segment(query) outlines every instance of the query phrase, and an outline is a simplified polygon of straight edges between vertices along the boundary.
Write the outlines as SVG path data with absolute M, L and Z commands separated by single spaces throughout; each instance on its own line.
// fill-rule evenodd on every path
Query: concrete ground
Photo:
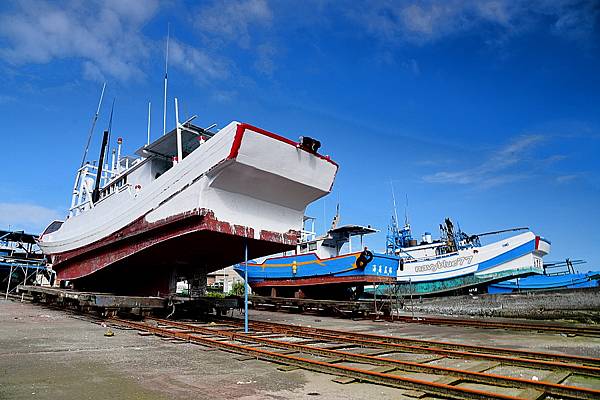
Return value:
M 355 383 L 343 385 L 332 382 L 333 376 L 300 370 L 280 372 L 275 364 L 256 360 L 240 361 L 241 356 L 190 344 L 175 344 L 154 336 L 139 336 L 136 331 L 115 330 L 115 337 L 104 337 L 106 329 L 81 317 L 31 304 L 0 300 L 0 399 L 265 399 L 356 399 L 375 398 L 384 400 L 403 398 L 401 390 L 367 384 Z M 600 339 L 556 335 L 508 332 L 504 331 L 394 323 L 344 320 L 318 316 L 252 311 L 251 318 L 337 329 L 356 330 L 421 338 L 490 345 L 600 357 Z

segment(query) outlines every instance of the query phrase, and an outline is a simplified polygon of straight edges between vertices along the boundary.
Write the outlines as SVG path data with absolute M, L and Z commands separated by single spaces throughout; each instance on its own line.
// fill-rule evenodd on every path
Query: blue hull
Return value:
M 331 258 L 321 259 L 314 253 L 279 257 L 267 259 L 262 263 L 248 262 L 248 281 L 250 285 L 268 281 L 275 283 L 279 281 L 303 281 L 309 283 L 313 280 L 319 284 L 323 284 L 323 279 L 329 280 L 333 283 L 337 280 L 342 281 L 353 281 L 376 282 L 388 279 L 395 280 L 399 261 L 397 257 L 373 252 L 373 259 L 363 268 L 357 267 L 357 260 L 362 252 L 357 252 Z M 233 268 L 243 277 L 244 275 L 244 264 L 238 264 Z
M 599 282 L 600 276 L 600 271 L 591 271 L 587 273 L 567 274 L 554 276 L 540 275 L 535 275 L 524 278 L 499 282 L 489 285 L 488 290 L 489 293 L 510 293 L 516 291 L 546 290 L 561 289 L 588 288 L 600 286 Z

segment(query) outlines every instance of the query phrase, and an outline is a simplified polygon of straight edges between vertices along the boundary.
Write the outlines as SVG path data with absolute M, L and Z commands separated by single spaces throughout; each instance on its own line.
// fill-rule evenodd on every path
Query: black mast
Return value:
M 98 169 L 94 188 L 92 194 L 92 202 L 94 203 L 98 201 L 99 197 L 100 183 L 103 166 L 104 162 L 105 150 L 107 145 L 109 132 L 108 130 L 105 130 L 103 136 L 102 144 L 100 153 Z

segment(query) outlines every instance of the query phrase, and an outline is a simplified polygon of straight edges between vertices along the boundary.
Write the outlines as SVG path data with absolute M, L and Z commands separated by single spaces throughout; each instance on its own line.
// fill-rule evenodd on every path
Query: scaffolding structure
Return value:
M 43 285 L 52 286 L 54 282 L 55 273 L 46 263 L 46 259 L 37 245 L 37 236 L 20 231 L 14 231 L 0 230 L 0 287 L 3 288 L 3 292 L 5 299 L 16 290 L 19 285 Z

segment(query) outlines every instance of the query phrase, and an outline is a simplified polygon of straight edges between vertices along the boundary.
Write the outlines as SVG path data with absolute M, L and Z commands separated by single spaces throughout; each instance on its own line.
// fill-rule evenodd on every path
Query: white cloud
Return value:
M 262 44 L 257 47 L 257 59 L 254 64 L 255 69 L 260 73 L 265 75 L 272 76 L 276 68 L 275 59 L 278 53 L 277 48 L 271 44 Z
M 442 38 L 466 32 L 483 27 L 492 28 L 492 35 L 502 39 L 487 39 L 488 43 L 502 43 L 506 36 L 514 35 L 537 26 L 546 26 L 555 34 L 575 39 L 587 38 L 594 31 L 600 12 L 594 1 L 564 0 L 436 0 L 393 2 L 383 0 L 348 8 L 347 14 L 363 26 L 372 35 L 392 43 L 400 43 L 423 44 L 433 42 Z
M 196 19 L 196 26 L 199 31 L 203 33 L 208 40 L 219 42 L 234 42 L 242 48 L 248 49 L 252 44 L 251 31 L 255 31 L 270 26 L 273 19 L 273 13 L 266 0 L 217 0 L 211 4 L 200 9 Z
M 141 30 L 143 26 L 158 10 L 157 0 L 139 1 L 126 1 L 112 0 L 79 2 L 73 1 L 62 4 L 51 2 L 25 0 L 18 3 L 13 11 L 0 16 L 0 37 L 4 37 L 6 45 L 0 49 L 0 58 L 9 64 L 18 65 L 29 63 L 48 63 L 55 59 L 74 58 L 82 60 L 83 71 L 86 78 L 102 80 L 109 77 L 125 81 L 140 79 L 144 77 L 141 64 L 149 55 L 149 49 L 144 40 Z
M 7 95 L 0 94 L 0 105 L 5 104 L 12 102 L 16 100 L 15 97 Z
M 527 178 L 529 173 L 523 171 L 528 169 L 530 162 L 537 163 L 528 157 L 529 150 L 539 144 L 543 140 L 543 136 L 539 135 L 525 135 L 517 138 L 507 145 L 487 155 L 484 161 L 471 167 L 458 170 L 448 171 L 442 171 L 422 177 L 424 181 L 430 183 L 456 184 L 465 185 L 471 184 L 485 187 L 489 187 L 507 183 Z M 563 158 L 554 157 L 556 162 Z
M 580 176 L 576 174 L 572 174 L 570 175 L 561 175 L 556 177 L 556 182 L 560 184 L 567 183 L 568 183 L 578 178 Z
M 226 60 L 216 57 L 211 56 L 207 53 L 200 49 L 172 39 L 169 45 L 169 61 L 172 66 L 183 70 L 193 76 L 197 81 L 207 83 L 216 79 L 224 79 L 228 77 L 230 73 L 230 65 Z
M 43 206 L 27 203 L 8 203 L 0 202 L 0 227 L 6 229 L 9 227 L 14 230 L 24 230 L 33 233 L 40 233 L 48 224 L 54 220 L 61 220 L 65 218 L 58 211 Z

